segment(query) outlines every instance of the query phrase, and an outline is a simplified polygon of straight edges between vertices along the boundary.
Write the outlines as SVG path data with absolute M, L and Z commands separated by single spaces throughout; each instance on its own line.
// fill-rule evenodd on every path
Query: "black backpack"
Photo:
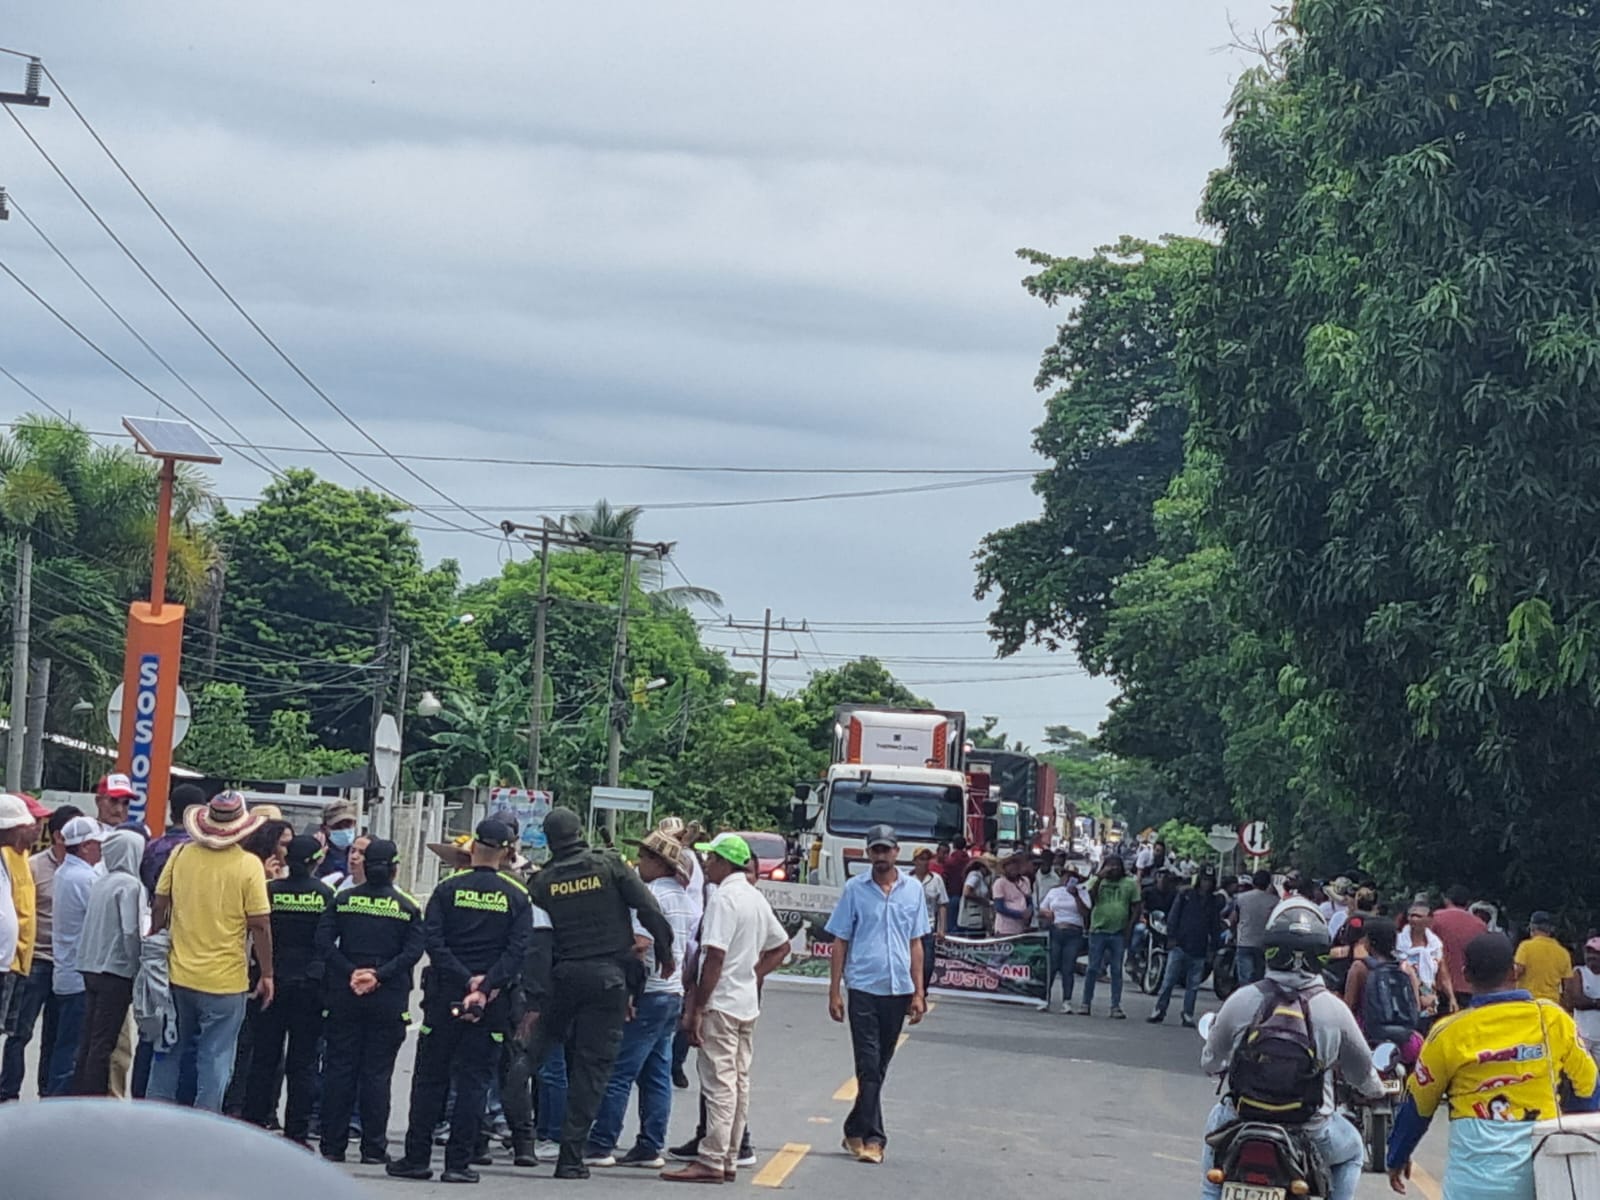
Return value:
M 1324 1069 L 1317 1054 L 1307 995 L 1265 979 L 1255 985 L 1263 999 L 1253 1023 L 1247 1028 L 1232 1054 L 1226 1085 L 1240 1118 L 1289 1125 L 1302 1124 L 1320 1112 L 1324 1097 Z
M 1392 1038 L 1399 1034 L 1414 1032 L 1419 1026 L 1421 1016 L 1411 979 L 1398 962 L 1375 962 L 1367 959 L 1368 973 L 1362 995 L 1362 1018 L 1364 1029 L 1370 1037 Z

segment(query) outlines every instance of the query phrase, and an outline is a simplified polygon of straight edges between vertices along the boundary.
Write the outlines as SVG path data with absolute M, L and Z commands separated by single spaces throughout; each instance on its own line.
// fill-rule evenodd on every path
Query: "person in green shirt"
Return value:
M 1111 1005 L 1109 1016 L 1113 1019 L 1125 1019 L 1126 1015 L 1120 1007 L 1124 968 L 1124 957 L 1129 933 L 1141 910 L 1141 892 L 1138 882 L 1126 874 L 1125 866 L 1120 856 L 1112 854 L 1105 859 L 1096 878 L 1090 884 L 1091 909 L 1089 927 L 1089 954 L 1082 1005 L 1075 1011 L 1080 1015 L 1091 1015 L 1095 989 L 1102 969 L 1109 968 L 1111 987 Z

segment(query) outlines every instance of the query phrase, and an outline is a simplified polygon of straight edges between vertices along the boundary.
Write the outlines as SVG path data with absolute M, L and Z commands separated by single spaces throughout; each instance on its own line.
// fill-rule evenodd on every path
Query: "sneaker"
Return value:
M 1126 1013 L 1117 1006 L 1113 1006 L 1109 1011 L 1108 1015 L 1110 1019 L 1119 1020 L 1126 1020 Z
M 583 1159 L 583 1164 L 588 1167 L 609 1168 L 617 1166 L 617 1161 L 613 1153 L 586 1153 Z
M 448 1140 L 450 1128 L 449 1123 L 441 1121 L 435 1127 L 433 1135 L 433 1141 L 436 1146 L 444 1146 Z
M 1070 1001 L 1065 1001 L 1059 1011 L 1059 1015 L 1078 1015 L 1077 1010 Z
M 1163 1024 L 1165 1019 L 1164 1013 L 1157 1012 L 1146 1018 L 1147 1023 L 1154 1024 Z M 1115 1009 L 1112 1014 L 1115 1015 Z
M 535 1145 L 535 1157 L 542 1162 L 555 1162 L 559 1157 L 560 1147 L 558 1142 L 546 1140 L 538 1140 Z
M 1195 1028 L 1196 1022 L 1191 1016 L 1185 1014 L 1180 1017 L 1182 1028 Z
M 376 1165 L 386 1165 L 388 1161 L 387 1155 L 378 1155 L 376 1156 L 363 1153 L 360 1158 L 360 1164 L 369 1166 Z
M 1075 1015 L 1088 1016 L 1092 1015 L 1091 1007 L 1085 1004 L 1080 1004 L 1073 1010 Z
M 488 1133 L 491 1138 L 498 1140 L 508 1140 L 511 1136 L 511 1131 L 507 1119 L 502 1115 L 496 1119 L 490 1127 Z
M 684 1070 L 681 1066 L 673 1067 L 672 1074 L 672 1081 L 675 1088 L 682 1090 L 688 1089 L 690 1085 L 688 1078 Z
M 616 1166 L 645 1169 L 660 1170 L 665 1167 L 665 1159 L 657 1152 L 636 1145 L 622 1157 L 616 1160 Z
M 700 1137 L 695 1137 L 678 1147 L 667 1149 L 668 1156 L 677 1162 L 693 1162 L 698 1160 Z
M 478 1149 L 469 1160 L 472 1165 L 477 1166 L 488 1166 L 493 1165 L 495 1160 L 486 1147 Z
M 749 1142 L 745 1142 L 741 1146 L 735 1162 L 736 1166 L 741 1167 L 754 1166 L 758 1160 L 757 1154 Z
M 440 1176 L 440 1182 L 454 1184 L 476 1184 L 480 1182 L 480 1174 L 469 1167 L 457 1169 L 445 1169 Z

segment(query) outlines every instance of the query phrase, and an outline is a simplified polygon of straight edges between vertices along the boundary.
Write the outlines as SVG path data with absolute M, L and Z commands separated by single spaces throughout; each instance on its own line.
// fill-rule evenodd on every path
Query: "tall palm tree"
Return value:
M 568 529 L 594 539 L 598 552 L 617 552 L 622 544 L 634 540 L 638 521 L 644 510 L 641 506 L 616 507 L 603 497 L 588 511 L 568 514 L 565 522 Z M 636 558 L 633 573 L 638 586 L 657 604 L 667 608 L 686 608 L 695 602 L 720 608 L 723 602 L 719 594 L 713 590 L 692 585 L 666 586 L 665 566 L 662 558 Z

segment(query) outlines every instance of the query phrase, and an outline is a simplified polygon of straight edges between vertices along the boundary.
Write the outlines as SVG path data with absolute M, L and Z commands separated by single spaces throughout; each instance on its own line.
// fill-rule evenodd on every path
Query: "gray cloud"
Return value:
M 176 0 L 160 5 L 41 6 L 12 15 L 6 43 L 42 54 L 119 154 L 222 277 L 325 387 L 390 448 L 446 454 L 784 464 L 996 466 L 1026 464 L 1041 405 L 1029 382 L 1059 317 L 1021 293 L 1017 245 L 1080 254 L 1119 235 L 1190 231 L 1205 174 L 1220 162 L 1221 113 L 1240 60 L 1220 53 L 1230 10 L 1248 23 L 1270 15 L 1267 1 L 1163 0 L 1106 10 L 1054 3 L 822 3 L 789 10 L 729 3 L 574 5 L 284 2 L 265 11 Z M 978 618 L 969 555 L 982 534 L 1037 511 L 1026 483 L 826 504 L 648 513 L 647 533 L 679 540 L 681 566 L 747 617 L 769 604 L 790 617 L 876 620 Z M 0 123 L 4 183 L 83 269 L 253 442 L 304 444 L 304 439 L 205 350 L 88 222 L 7 121 Z M 336 446 L 361 442 L 253 341 L 131 197 L 61 105 L 22 118 L 195 315 L 289 408 Z M 1009 677 L 1005 682 L 927 684 L 936 701 L 1000 715 L 1013 734 L 1030 738 L 1056 719 L 1092 726 L 1111 689 L 1036 651 L 1026 666 L 986 666 L 987 640 L 976 631 L 930 638 L 823 635 L 823 652 L 974 659 L 950 666 L 895 664 L 912 681 Z M 426 468 L 440 487 L 486 513 L 595 497 L 666 502 L 844 490 L 832 479 L 650 475 L 449 465 Z M 0 362 L 98 429 L 153 406 L 0 280 L 8 337 Z M 15 220 L 0 229 L 0 254 L 147 381 L 212 425 Z M 461 557 L 469 575 L 495 570 L 497 548 L 486 540 L 425 533 L 429 553 Z M 419 504 L 435 500 L 390 464 L 363 463 L 374 475 Z M 221 472 L 227 494 L 253 492 L 264 475 L 235 458 Z M 349 481 L 352 474 L 323 456 L 282 455 Z

